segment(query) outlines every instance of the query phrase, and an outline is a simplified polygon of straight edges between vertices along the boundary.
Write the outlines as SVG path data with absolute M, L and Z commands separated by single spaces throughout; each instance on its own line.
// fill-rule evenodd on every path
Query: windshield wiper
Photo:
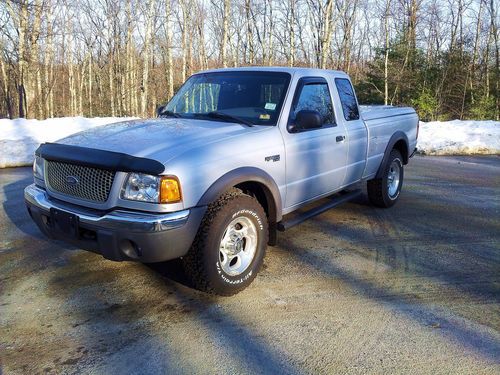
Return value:
M 161 112 L 159 116 L 161 117 L 165 116 L 166 117 L 171 117 L 180 118 L 181 116 L 181 115 L 172 111 L 168 110 L 165 110 Z
M 219 119 L 234 122 L 246 125 L 246 126 L 253 127 L 254 125 L 250 122 L 241 118 L 224 113 L 216 111 L 214 111 L 204 114 L 208 117 L 214 118 L 215 119 Z

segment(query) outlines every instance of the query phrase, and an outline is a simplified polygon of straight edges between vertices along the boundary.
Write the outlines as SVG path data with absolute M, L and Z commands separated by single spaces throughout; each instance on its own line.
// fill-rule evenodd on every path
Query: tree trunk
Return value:
M 320 45 L 321 52 L 320 65 L 320 69 L 326 69 L 326 65 L 327 59 L 329 55 L 331 38 L 332 34 L 333 24 L 333 0 L 328 0 L 324 12 L 324 27 L 321 38 Z
M 495 50 L 495 99 L 495 116 L 494 116 L 497 121 L 500 120 L 500 52 L 499 50 L 500 48 L 498 40 L 498 17 L 497 13 L 499 8 L 494 4 L 494 0 L 490 0 L 491 31 L 492 31 Z
M 251 6 L 251 0 L 245 0 L 245 17 L 247 33 L 247 41 L 248 57 L 248 61 L 247 59 L 248 64 L 253 65 L 254 63 L 255 53 L 254 49 L 253 36 L 252 15 Z
M 295 64 L 295 32 L 294 28 L 295 20 L 295 12 L 296 0 L 289 0 L 289 10 L 290 14 L 288 22 L 289 22 L 289 29 L 290 39 L 289 43 L 288 64 L 292 68 Z
M 187 31 L 188 29 L 187 40 L 186 52 L 187 58 L 187 70 L 186 75 L 188 78 L 191 74 L 193 70 L 193 55 L 192 51 L 193 47 L 193 31 L 192 18 L 190 12 L 187 21 Z
M 187 55 L 186 57 L 187 40 L 188 14 L 189 13 L 187 7 L 188 7 L 187 0 L 181 0 L 180 3 L 182 10 L 182 21 L 181 34 L 182 42 L 181 40 L 182 52 L 182 58 L 181 75 L 181 79 L 183 83 L 186 79 L 186 75 Z
M 167 65 L 167 99 L 171 99 L 174 94 L 173 62 L 172 49 L 173 48 L 172 41 L 172 37 L 171 14 L 170 16 L 171 8 L 171 0 L 166 0 L 165 15 L 166 13 L 166 31 Z
M 150 54 L 151 46 L 150 46 L 152 35 L 153 15 L 155 0 L 149 0 L 145 34 L 144 51 L 143 58 L 144 64 L 143 68 L 141 98 L 141 116 L 146 118 L 147 114 L 147 104 L 149 85 L 149 76 Z
M 230 6 L 230 0 L 224 0 L 224 7 L 223 22 L 222 31 L 221 52 L 222 67 L 226 67 L 228 66 L 227 61 L 227 45 L 229 28 Z
M 200 16 L 197 22 L 198 32 L 199 53 L 200 63 L 200 69 L 202 70 L 207 69 L 208 65 L 208 62 L 206 50 L 204 34 L 204 18 Z
M 384 22 L 385 42 L 385 46 L 384 69 L 384 104 L 388 106 L 389 100 L 388 77 L 389 52 L 389 43 L 390 39 L 389 34 L 389 29 L 388 25 L 391 0 L 387 0 L 384 15 Z
M 79 70 L 77 71 L 78 73 L 79 82 L 78 101 L 78 114 L 79 116 L 83 116 L 83 106 L 84 86 L 85 81 L 84 79 L 86 67 L 86 59 L 84 59 Z
M 3 56 L 0 56 L 0 70 L 2 74 L 2 78 L 4 98 L 8 116 L 11 120 L 13 118 L 12 103 L 10 95 L 9 83 L 7 75 L 4 61 Z
M 18 99 L 18 111 L 19 117 L 23 118 L 28 116 L 29 111 L 26 92 L 26 88 L 29 87 L 29 83 L 28 64 L 26 50 L 26 37 L 28 29 L 28 25 L 29 21 L 27 3 L 23 2 L 19 2 L 18 4 L 14 4 L 9 1 L 7 1 L 8 10 L 11 17 L 16 24 L 18 36 L 18 79 L 17 83 Z M 17 6 L 19 11 L 16 13 L 12 7 L 13 5 Z
M 87 82 L 88 88 L 88 94 L 89 112 L 89 116 L 93 118 L 93 91 L 92 93 L 93 87 L 93 72 L 92 67 L 93 63 L 92 54 L 90 50 L 89 52 L 89 56 L 88 75 L 88 84 Z
M 267 47 L 269 52 L 268 53 L 268 60 L 267 64 L 268 66 L 272 66 L 274 61 L 274 39 L 273 35 L 274 29 L 273 5 L 273 0 L 269 0 L 269 23 L 268 40 Z
M 32 117 L 43 118 L 41 80 L 41 67 L 39 55 L 40 55 L 39 39 L 40 35 L 41 20 L 43 8 L 43 4 L 41 0 L 36 0 L 34 4 L 34 20 L 32 29 L 30 33 L 30 52 L 31 56 L 30 63 L 30 81 L 32 85 L 29 90 L 29 96 L 28 101 L 31 103 L 36 104 L 36 115 L 34 112 Z
M 74 72 L 74 66 L 73 55 L 74 47 L 71 39 L 73 34 L 72 31 L 72 22 L 70 19 L 67 24 L 67 28 L 68 42 L 67 41 L 68 53 L 67 59 L 68 65 L 68 85 L 70 96 L 70 114 L 73 118 L 76 114 L 76 94 Z
M 45 117 L 54 117 L 54 97 L 53 93 L 54 67 L 54 57 L 55 53 L 54 51 L 53 32 L 52 21 L 53 23 L 52 3 L 51 1 L 47 3 L 46 11 L 47 10 L 46 18 L 47 20 L 47 35 L 46 50 L 44 62 L 44 73 L 45 83 L 44 81 L 45 89 L 44 87 L 45 95 L 44 94 L 45 101 Z
M 470 82 L 471 101 L 473 104 L 475 100 L 474 95 L 474 86 L 473 84 L 475 76 L 476 66 L 476 62 L 478 51 L 479 40 L 481 28 L 481 20 L 483 5 L 484 0 L 480 0 L 480 5 L 478 13 L 477 21 L 476 26 L 476 33 L 474 42 L 473 53 L 472 59 L 469 71 L 470 75 L 469 84 Z M 465 89 L 464 92 L 465 94 Z

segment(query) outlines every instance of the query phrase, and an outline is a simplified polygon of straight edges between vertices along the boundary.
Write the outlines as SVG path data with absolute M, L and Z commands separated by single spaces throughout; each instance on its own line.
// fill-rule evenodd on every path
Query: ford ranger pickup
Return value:
M 42 232 L 51 238 L 63 240 L 116 261 L 133 260 L 148 263 L 181 258 L 185 273 L 195 288 L 220 295 L 235 294 L 249 285 L 261 267 L 267 246 L 276 244 L 277 233 L 360 195 L 359 183 L 366 182 L 369 201 L 377 207 L 391 207 L 397 202 L 403 185 L 404 169 L 415 149 L 418 135 L 418 116 L 412 108 L 385 106 L 359 106 L 349 76 L 343 72 L 305 68 L 249 67 L 205 71 L 192 75 L 167 104 L 158 108 L 157 118 L 118 122 L 77 133 L 54 143 L 44 143 L 37 149 L 33 166 L 34 183 L 25 188 L 25 199 L 29 213 Z

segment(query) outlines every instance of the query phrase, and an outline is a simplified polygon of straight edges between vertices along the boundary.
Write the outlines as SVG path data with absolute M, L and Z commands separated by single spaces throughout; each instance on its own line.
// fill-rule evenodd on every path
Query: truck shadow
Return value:
M 28 168 L 16 168 L 1 171 L 2 175 L 11 174 L 17 179 L 13 182 L 3 186 L 3 191 L 5 198 L 2 204 L 4 212 L 15 227 L 25 234 L 40 239 L 44 238 L 36 226 L 31 219 L 24 205 L 24 188 L 33 182 L 32 174 L 26 175 L 32 170 Z
M 227 358 L 238 366 L 237 372 L 265 374 L 300 374 L 304 371 L 293 364 L 293 358 L 289 358 L 274 345 L 260 335 L 258 327 L 253 327 L 225 308 L 223 299 L 200 292 L 185 286 L 186 280 L 174 261 L 150 267 L 132 263 L 104 263 L 93 254 L 82 253 L 74 256 L 68 268 L 51 278 L 48 288 L 50 296 L 61 301 L 60 310 L 66 311 L 73 327 L 68 330 L 73 335 L 78 335 L 85 350 L 85 355 L 69 351 L 68 355 L 85 368 L 90 359 L 100 373 L 112 369 L 114 373 L 125 372 L 150 374 L 157 373 L 194 374 L 201 373 L 212 373 L 213 361 L 200 362 L 200 352 L 221 358 Z M 148 284 L 148 292 L 129 283 Z M 206 348 L 206 337 L 210 338 L 211 346 Z M 218 370 L 226 368 L 228 362 Z
M 174 260 L 163 262 L 146 264 L 144 265 L 154 272 L 164 280 L 170 280 L 178 283 L 189 288 L 193 289 L 193 285 L 185 273 L 183 269 L 182 261 L 179 259 L 174 259 Z
M 346 222 L 340 224 L 333 219 L 325 216 L 314 219 L 313 224 L 318 230 L 332 234 L 338 242 L 342 242 L 349 252 L 365 259 L 372 264 L 383 264 L 390 267 L 391 272 L 396 272 L 428 278 L 436 282 L 458 290 L 477 300 L 500 303 L 500 289 L 497 285 L 500 281 L 500 255 L 498 251 L 498 243 L 488 236 L 487 232 L 495 233 L 497 225 L 481 218 L 467 221 L 468 232 L 461 229 L 451 234 L 449 228 L 450 219 L 439 210 L 434 213 L 429 206 L 427 212 L 432 219 L 432 223 L 427 220 L 427 225 L 414 224 L 410 227 L 405 226 L 405 223 L 397 218 L 389 218 L 387 214 L 375 209 L 369 215 L 370 228 L 354 225 L 346 226 Z M 350 208 L 343 208 L 342 215 L 354 217 L 360 212 L 353 212 Z M 476 233 L 486 233 L 485 239 L 477 238 Z M 427 203 L 421 202 L 421 207 L 425 207 Z M 433 229 L 428 231 L 429 225 Z
M 489 332 L 476 330 L 463 322 L 460 317 L 452 318 L 445 316 L 440 308 L 436 306 L 432 307 L 426 305 L 407 295 L 381 287 L 367 279 L 358 276 L 337 265 L 332 261 L 328 261 L 306 248 L 296 248 L 287 241 L 286 245 L 291 249 L 290 253 L 293 258 L 303 263 L 305 267 L 312 267 L 322 272 L 327 277 L 340 279 L 366 298 L 374 300 L 399 314 L 408 318 L 424 327 L 439 327 L 439 334 L 447 339 L 483 356 L 493 362 L 497 361 L 500 350 L 500 341 L 497 335 L 493 335 Z
M 398 205 L 388 210 L 366 207 L 369 203 L 365 195 L 348 204 L 323 214 L 279 237 L 278 246 L 285 249 L 288 255 L 305 267 L 319 270 L 325 277 L 345 282 L 348 287 L 364 297 L 374 301 L 425 327 L 439 326 L 438 334 L 492 361 L 497 361 L 500 350 L 499 328 L 500 322 L 495 316 L 495 305 L 500 303 L 500 257 L 497 234 L 500 229 L 500 224 L 484 210 L 482 205 L 461 205 L 462 195 L 451 196 L 448 192 L 431 199 L 426 191 L 415 191 L 411 185 Z M 315 246 L 314 242 L 303 240 L 301 230 L 308 231 L 308 237 L 333 236 L 331 250 Z M 333 247 L 340 247 L 338 258 L 331 258 Z M 480 310 L 482 305 L 485 314 L 462 307 L 471 305 Z M 488 197 L 474 197 L 479 202 Z M 484 195 L 492 193 L 485 190 Z

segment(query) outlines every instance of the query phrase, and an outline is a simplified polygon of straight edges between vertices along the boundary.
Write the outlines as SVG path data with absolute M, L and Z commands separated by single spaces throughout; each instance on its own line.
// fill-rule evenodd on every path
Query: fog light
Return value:
M 128 257 L 132 259 L 137 259 L 142 256 L 142 249 L 133 241 L 126 239 L 122 239 L 119 244 L 120 248 L 121 251 Z

